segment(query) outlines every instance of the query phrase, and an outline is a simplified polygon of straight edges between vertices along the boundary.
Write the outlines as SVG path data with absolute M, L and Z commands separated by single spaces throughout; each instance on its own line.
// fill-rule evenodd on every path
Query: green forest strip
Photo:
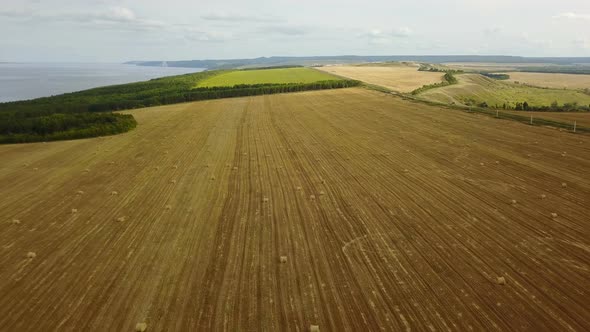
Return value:
M 425 85 L 411 92 L 412 95 L 416 95 L 425 91 L 436 88 L 457 84 L 458 82 L 452 71 L 447 71 L 445 75 L 443 77 L 443 81 L 439 83 L 429 84 L 430 85 Z
M 224 72 L 225 71 L 209 71 L 198 73 L 150 80 L 150 81 L 110 86 L 26 101 L 0 103 L 0 143 L 15 143 L 60 140 L 93 137 L 122 133 L 134 128 L 136 123 L 132 116 L 112 113 L 116 111 L 202 100 L 268 94 L 351 87 L 360 85 L 360 81 L 348 80 L 335 80 L 305 83 L 238 85 L 227 87 L 194 88 L 199 81 Z

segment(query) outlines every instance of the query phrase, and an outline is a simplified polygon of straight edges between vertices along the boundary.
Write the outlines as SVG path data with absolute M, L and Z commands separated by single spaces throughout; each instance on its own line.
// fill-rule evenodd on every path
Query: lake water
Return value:
M 204 69 L 194 68 L 154 67 L 118 64 L 91 63 L 63 64 L 48 64 L 0 63 L 0 102 L 30 99 L 78 91 L 102 86 L 135 82 L 148 80 L 154 78 L 177 75 L 202 71 Z

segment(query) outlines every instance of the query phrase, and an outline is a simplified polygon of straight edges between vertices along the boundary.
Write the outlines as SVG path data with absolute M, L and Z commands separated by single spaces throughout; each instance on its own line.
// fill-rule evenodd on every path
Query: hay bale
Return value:
M 170 180 L 171 185 L 172 184 L 176 184 L 176 180 Z
M 551 213 L 551 217 L 554 219 L 558 217 L 558 214 L 556 213 Z
M 21 223 L 20 220 L 16 219 L 14 219 L 10 222 L 13 224 L 18 225 Z
M 34 252 L 28 252 L 27 254 L 27 258 L 32 259 L 36 257 L 36 253 Z
M 158 167 L 154 167 L 154 170 L 158 170 L 161 168 L 157 166 Z
M 310 325 L 310 332 L 320 332 L 319 326 L 317 325 Z
M 323 184 L 326 184 L 326 180 L 321 180 L 322 185 Z
M 302 187 L 301 186 L 297 186 L 296 189 L 297 191 L 301 191 L 302 189 Z
M 126 219 L 127 218 L 123 216 L 123 217 L 116 218 L 116 221 L 119 222 L 124 222 Z
M 496 164 L 500 164 L 500 161 L 495 161 Z
M 212 181 L 216 179 L 215 176 L 211 176 L 210 180 L 212 180 Z
M 567 188 L 568 184 L 567 186 L 567 183 L 564 182 L 561 184 L 562 188 Z
M 404 169 L 403 171 L 404 173 L 408 173 L 410 171 L 408 169 Z
M 71 213 L 74 214 L 78 213 L 78 210 L 74 208 L 72 210 L 71 208 Z
M 108 163 L 110 165 L 114 165 L 116 163 L 112 161 Z
M 36 168 L 33 168 L 33 171 L 38 171 L 38 168 L 34 167 Z
M 287 256 L 280 256 L 280 263 L 287 263 Z
M 238 168 L 239 167 L 235 166 L 234 165 L 233 170 L 238 170 Z
M 171 210 L 172 208 L 172 206 L 170 205 L 166 205 L 165 208 L 167 210 Z
M 315 201 L 316 198 L 315 195 L 310 195 L 310 199 L 311 201 Z
M 320 191 L 319 194 L 321 196 L 325 195 L 325 192 L 324 191 Z
M 173 167 L 174 169 L 178 169 L 178 165 L 174 165 Z
M 87 173 L 91 171 L 89 169 L 85 169 L 84 172 Z
M 265 197 L 264 197 L 262 201 L 265 203 L 269 202 L 269 198 Z
M 517 202 L 514 198 L 512 201 L 511 199 L 511 204 L 513 205 L 517 204 Z
M 485 166 L 485 163 L 481 162 L 483 163 L 480 163 L 480 166 Z
M 546 199 L 546 195 L 545 194 L 541 194 L 540 197 L 542 199 Z
M 143 322 L 141 322 L 136 324 L 135 329 L 136 332 L 145 332 L 147 329 L 147 323 Z
M 81 190 L 79 190 L 75 193 L 78 195 L 83 195 L 85 192 Z
M 498 278 L 497 276 L 496 283 L 499 285 L 505 285 L 506 282 L 505 277 L 501 276 L 499 276 Z
M 115 196 L 119 194 L 118 193 L 117 191 L 111 191 L 111 196 Z

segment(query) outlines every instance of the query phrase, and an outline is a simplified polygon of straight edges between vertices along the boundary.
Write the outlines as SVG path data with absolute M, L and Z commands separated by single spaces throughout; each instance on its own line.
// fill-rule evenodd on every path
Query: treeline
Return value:
M 460 74 L 465 72 L 462 70 L 458 70 L 445 68 L 441 68 L 427 64 L 421 64 L 418 70 L 419 71 L 438 72 L 442 72 L 454 74 Z
M 0 103 L 0 114 L 12 113 L 17 117 L 30 117 L 45 116 L 58 113 L 62 114 L 104 111 L 112 111 L 144 107 L 158 104 L 163 96 L 174 94 L 184 91 L 189 91 L 201 80 L 219 73 L 219 71 L 211 71 L 150 80 L 150 81 L 110 86 L 31 100 L 5 103 Z M 110 105 L 107 109 L 102 105 Z
M 501 73 L 481 73 L 481 75 L 494 79 L 499 80 L 507 80 L 511 77 L 507 74 Z
M 239 85 L 231 87 L 212 87 L 194 88 L 200 80 L 219 74 L 223 71 L 209 71 L 199 73 L 156 79 L 143 82 L 111 86 L 26 101 L 0 103 L 0 143 L 10 143 L 70 139 L 115 134 L 135 128 L 135 121 L 131 115 L 122 115 L 102 112 L 108 112 L 200 100 L 313 90 L 343 88 L 361 85 L 359 81 L 343 80 L 323 81 L 312 83 Z
M 443 77 L 443 82 L 426 85 L 423 86 L 411 92 L 412 95 L 416 95 L 418 94 L 434 88 L 442 87 L 455 84 L 458 82 L 456 78 L 453 73 L 454 72 L 448 71 Z
M 54 114 L 46 116 L 20 118 L 9 115 L 0 115 L 0 143 L 18 143 L 75 139 L 109 135 L 121 133 L 128 131 L 136 127 L 137 123 L 133 116 L 120 114 L 108 113 L 101 113 L 97 114 L 89 113 L 76 113 L 72 114 Z
M 196 88 L 186 91 L 181 91 L 153 97 L 148 100 L 142 100 L 140 104 L 136 101 L 128 100 L 121 102 L 111 101 L 101 104 L 91 104 L 89 110 L 95 112 L 153 106 L 214 99 L 270 94 L 296 92 L 314 90 L 346 88 L 349 87 L 359 86 L 362 82 L 354 80 L 330 80 L 328 81 L 320 81 L 312 83 L 263 84 L 245 85 L 237 85 L 230 87 L 204 87 Z
M 300 65 L 279 65 L 277 66 L 271 66 L 257 67 L 253 67 L 241 69 L 241 70 L 245 71 L 258 70 L 280 69 L 299 68 L 304 68 L 304 66 Z
M 525 101 L 523 102 L 515 102 L 513 106 L 509 105 L 505 103 L 502 105 L 497 105 L 493 108 L 508 110 L 524 111 L 547 112 L 583 112 L 590 111 L 590 105 L 581 105 L 576 102 L 570 103 L 564 103 L 563 105 L 559 105 L 556 100 L 550 106 L 536 106 L 530 105 Z M 491 107 L 485 102 L 476 103 L 471 99 L 472 103 L 465 103 L 468 105 L 475 105 L 479 107 L 484 108 Z
M 516 71 L 524 72 L 547 73 L 577 74 L 584 75 L 590 74 L 590 66 L 586 65 L 572 65 L 568 66 L 557 66 L 535 67 L 519 67 Z

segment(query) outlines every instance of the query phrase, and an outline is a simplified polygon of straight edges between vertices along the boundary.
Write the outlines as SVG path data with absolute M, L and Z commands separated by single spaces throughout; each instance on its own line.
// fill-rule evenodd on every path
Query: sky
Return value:
M 314 0 L 164 0 L 0 0 L 0 61 L 33 62 L 121 62 L 135 60 L 178 60 L 251 58 L 265 56 L 369 55 L 509 55 L 532 56 L 590 56 L 590 0 L 364 0 Z

